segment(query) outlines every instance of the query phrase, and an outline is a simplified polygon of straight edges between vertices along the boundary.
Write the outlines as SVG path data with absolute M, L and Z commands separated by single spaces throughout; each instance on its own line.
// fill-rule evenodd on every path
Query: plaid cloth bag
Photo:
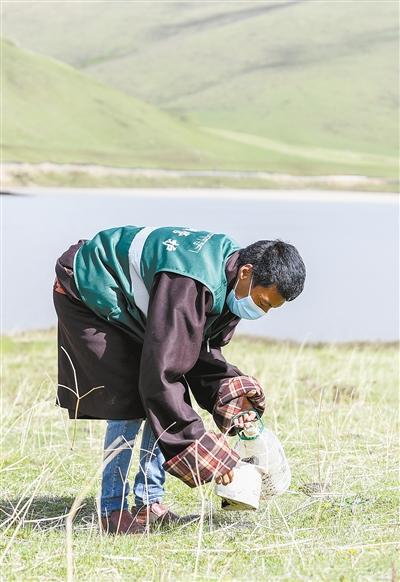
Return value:
M 265 396 L 262 388 L 255 378 L 248 376 L 237 376 L 222 381 L 213 411 L 213 416 L 214 420 L 221 432 L 230 436 L 237 434 L 238 430 L 236 427 L 232 427 L 232 423 L 233 417 L 243 410 L 243 398 L 248 392 L 256 390 L 256 395 L 248 399 L 260 416 L 264 413 L 265 407 Z
M 236 466 L 240 456 L 229 445 L 224 435 L 209 431 L 199 439 L 195 441 L 183 451 L 163 464 L 164 469 L 172 475 L 178 478 L 191 487 L 196 487 L 217 478 Z M 239 376 L 222 381 L 213 413 L 214 420 L 222 432 L 229 435 L 236 434 L 237 429 L 232 427 L 232 418 L 242 410 L 243 398 L 249 391 L 256 390 L 256 395 L 249 399 L 260 415 L 265 411 L 265 398 L 262 388 L 254 378 L 247 376 Z

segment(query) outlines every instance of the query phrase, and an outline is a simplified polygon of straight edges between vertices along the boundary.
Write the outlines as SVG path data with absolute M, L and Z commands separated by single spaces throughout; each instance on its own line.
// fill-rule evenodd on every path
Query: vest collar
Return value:
M 226 263 L 225 271 L 227 282 L 227 292 L 230 292 L 234 285 L 237 277 L 238 271 L 239 251 L 235 251 L 228 259 Z

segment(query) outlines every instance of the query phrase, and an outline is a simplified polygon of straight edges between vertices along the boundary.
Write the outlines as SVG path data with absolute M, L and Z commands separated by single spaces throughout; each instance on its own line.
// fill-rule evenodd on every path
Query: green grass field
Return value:
M 185 134 L 188 154 L 168 157 L 164 151 L 152 156 L 152 162 L 165 167 L 206 167 L 254 169 L 309 175 L 333 173 L 358 174 L 397 178 L 398 131 L 398 43 L 397 36 L 398 4 L 394 1 L 350 0 L 346 2 L 238 2 L 138 3 L 6 2 L 2 10 L 5 35 L 17 41 L 19 45 L 68 63 L 112 87 L 172 114 L 177 125 L 170 127 L 169 137 L 179 143 L 179 124 L 190 124 L 193 133 Z M 99 164 L 109 156 L 113 165 L 126 163 L 127 153 L 113 156 L 113 148 L 106 145 L 106 134 L 100 132 L 96 137 Z M 75 132 L 76 153 L 87 158 L 72 117 L 65 111 L 60 114 L 69 118 L 71 135 Z M 225 139 L 206 144 L 203 128 L 213 128 L 213 135 Z M 143 163 L 139 149 L 133 148 L 130 160 L 134 166 Z M 116 107 L 125 122 L 129 124 L 129 110 Z M 75 118 L 79 124 L 92 118 L 87 112 Z M 195 144 L 204 157 L 196 161 L 192 155 Z M 70 159 L 60 144 L 52 152 Z M 161 113 L 148 109 L 155 121 Z M 161 142 L 165 125 L 160 123 Z M 45 108 L 50 97 L 49 93 L 43 101 Z
M 110 580 L 222 580 L 322 580 L 329 582 L 397 580 L 398 518 L 398 383 L 397 346 L 384 344 L 303 346 L 237 337 L 225 351 L 226 356 L 244 371 L 257 377 L 266 390 L 268 405 L 265 423 L 280 436 L 291 464 L 293 476 L 290 492 L 271 502 L 263 502 L 259 512 L 223 513 L 209 486 L 193 491 L 172 477 L 167 479 L 167 501 L 178 511 L 203 511 L 201 524 L 161 531 L 142 537 L 107 537 L 98 533 L 95 501 L 99 483 L 104 423 L 99 421 L 78 421 L 73 449 L 74 423 L 67 421 L 64 412 L 55 407 L 56 373 L 55 332 L 47 331 L 26 333 L 3 338 L 2 417 L 2 534 L 1 549 L 2 579 L 9 581 L 54 581 L 67 579 L 67 557 L 73 565 L 75 580 L 105 581 Z M 81 506 L 74 519 L 71 539 L 64 523 L 75 499 Z
M 86 76 L 68 65 L 25 51 L 6 41 L 1 41 L 4 109 L 2 135 L 3 139 L 2 150 L 2 160 L 34 162 L 38 161 L 93 163 L 115 166 L 163 167 L 172 168 L 191 167 L 196 168 L 245 166 L 255 164 L 263 158 L 262 149 L 242 145 L 197 129 L 193 124 L 180 121 L 152 106 L 131 97 Z

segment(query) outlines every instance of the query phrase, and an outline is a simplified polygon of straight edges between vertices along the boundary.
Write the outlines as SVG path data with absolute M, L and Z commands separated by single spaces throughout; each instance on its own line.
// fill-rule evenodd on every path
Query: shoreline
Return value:
M 3 190 L 8 189 L 46 187 L 117 189 L 187 189 L 258 190 L 308 190 L 318 190 L 340 192 L 350 192 L 389 193 L 398 191 L 398 179 L 393 179 L 352 174 L 300 175 L 258 170 L 186 169 L 130 167 L 119 167 L 103 165 L 43 162 L 34 163 L 9 161 L 2 164 L 1 182 Z
M 385 192 L 379 193 L 366 191 L 306 189 L 250 189 L 220 188 L 202 188 L 186 187 L 145 188 L 81 187 L 22 186 L 5 188 L 0 194 L 12 196 L 47 196 L 54 195 L 83 196 L 112 196 L 147 198 L 155 199 L 160 198 L 183 199 L 187 198 L 235 200 L 256 200 L 297 202 L 378 203 L 395 203 L 399 201 L 399 195 L 395 192 Z

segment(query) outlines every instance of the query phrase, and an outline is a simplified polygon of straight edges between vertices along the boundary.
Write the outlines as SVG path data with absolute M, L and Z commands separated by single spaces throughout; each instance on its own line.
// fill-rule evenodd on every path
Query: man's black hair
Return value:
M 279 240 L 261 240 L 250 245 L 244 248 L 239 251 L 239 267 L 248 264 L 253 264 L 253 286 L 260 285 L 266 287 L 276 285 L 280 295 L 287 301 L 291 301 L 297 297 L 303 290 L 306 273 L 306 269 L 303 261 L 296 248 L 292 245 Z

